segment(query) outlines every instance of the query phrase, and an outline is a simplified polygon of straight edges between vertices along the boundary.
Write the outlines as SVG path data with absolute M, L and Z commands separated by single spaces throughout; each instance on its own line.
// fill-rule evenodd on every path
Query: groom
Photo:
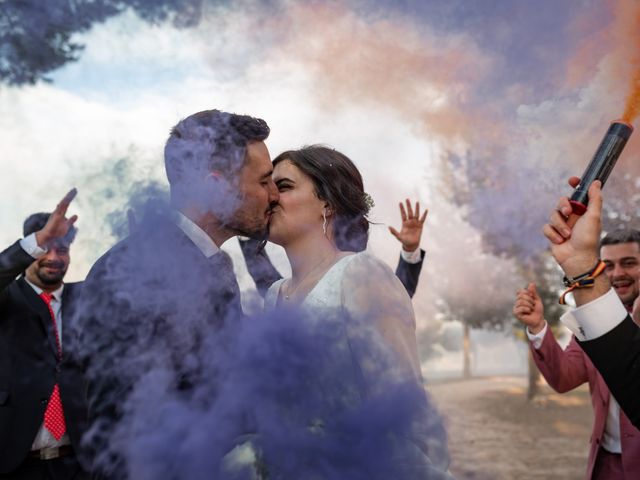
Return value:
M 127 478 L 122 439 L 117 434 L 118 421 L 125 412 L 127 399 L 146 373 L 159 366 L 170 373 L 169 378 L 162 378 L 176 395 L 189 395 L 200 382 L 203 337 L 209 332 L 218 330 L 225 322 L 238 322 L 242 316 L 238 286 L 228 257 L 220 254 L 219 246 L 235 234 L 262 238 L 266 236 L 271 209 L 278 201 L 278 191 L 271 178 L 272 166 L 265 142 L 270 130 L 264 120 L 213 110 L 194 114 L 179 122 L 172 130 L 165 147 L 165 165 L 171 193 L 171 210 L 160 209 L 146 214 L 133 234 L 109 250 L 92 268 L 86 280 L 80 314 L 87 365 L 89 417 L 92 427 L 86 441 L 93 457 L 94 471 L 102 478 Z

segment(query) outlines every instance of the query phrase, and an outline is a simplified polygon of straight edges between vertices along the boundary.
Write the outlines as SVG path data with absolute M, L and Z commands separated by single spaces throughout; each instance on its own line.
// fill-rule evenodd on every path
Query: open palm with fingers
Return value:
M 70 204 L 77 194 L 77 190 L 74 188 L 68 192 L 62 200 L 58 204 L 55 209 L 51 214 L 46 224 L 40 231 L 36 232 L 36 240 L 39 246 L 44 246 L 54 240 L 65 237 L 77 219 L 77 214 L 67 219 L 66 214 Z
M 419 202 L 415 202 L 415 208 L 413 208 L 409 199 L 406 199 L 406 207 L 401 201 L 399 204 L 402 222 L 400 232 L 393 227 L 388 227 L 391 234 L 402 243 L 404 250 L 410 252 L 414 251 L 419 247 L 423 228 L 429 209 L 425 209 L 424 213 L 420 217 L 420 206 Z

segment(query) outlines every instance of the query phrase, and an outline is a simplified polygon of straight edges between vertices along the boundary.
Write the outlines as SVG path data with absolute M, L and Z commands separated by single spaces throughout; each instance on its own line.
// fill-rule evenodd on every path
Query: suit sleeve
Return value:
M 395 273 L 405 288 L 410 297 L 413 297 L 417 288 L 419 278 L 423 264 L 423 260 L 425 256 L 425 251 L 420 249 L 421 261 L 413 264 L 406 262 L 400 254 L 399 262 Z
M 274 283 L 282 278 L 280 274 L 275 268 L 271 262 L 266 252 L 263 250 L 258 251 L 259 242 L 250 238 L 249 240 L 239 240 L 240 245 L 245 261 L 248 270 L 256 285 L 256 287 L 261 296 L 264 297 L 270 286 Z
M 595 339 L 578 343 L 586 353 L 603 377 L 610 390 L 624 412 L 636 428 L 640 428 L 640 329 L 633 321 L 629 315 L 611 331 Z
M 584 355 L 574 336 L 564 352 L 548 326 L 547 330 L 539 349 L 535 349 L 530 343 L 530 347 L 534 361 L 547 382 L 555 390 L 560 393 L 569 391 L 579 386 L 588 381 L 587 369 Z
M 20 241 L 18 241 L 0 253 L 0 290 L 4 291 L 15 279 L 19 275 L 25 271 L 34 260 L 34 258 L 24 251 L 20 245 Z

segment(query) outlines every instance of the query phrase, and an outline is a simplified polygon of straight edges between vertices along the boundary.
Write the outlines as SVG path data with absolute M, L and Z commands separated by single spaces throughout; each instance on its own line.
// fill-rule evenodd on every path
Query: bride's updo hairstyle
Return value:
M 352 161 L 345 155 L 333 149 L 320 145 L 312 145 L 296 150 L 285 151 L 276 157 L 273 161 L 274 166 L 287 159 L 313 181 L 316 194 L 323 201 L 327 202 L 333 213 L 327 220 L 332 221 L 333 239 L 338 249 L 342 251 L 351 251 L 358 252 L 366 249 L 368 238 L 369 223 L 367 216 L 372 205 L 371 197 L 364 192 L 362 176 Z

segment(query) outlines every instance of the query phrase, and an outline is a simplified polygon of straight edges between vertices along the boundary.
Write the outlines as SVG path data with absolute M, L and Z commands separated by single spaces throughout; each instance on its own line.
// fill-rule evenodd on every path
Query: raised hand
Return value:
M 420 217 L 420 205 L 417 201 L 413 209 L 410 200 L 406 198 L 406 209 L 402 202 L 399 203 L 402 223 L 400 232 L 392 227 L 388 227 L 391 234 L 402 243 L 403 249 L 408 252 L 412 252 L 419 248 L 423 227 L 425 221 L 428 214 L 428 208 L 424 212 Z
M 55 208 L 44 227 L 36 233 L 36 241 L 39 246 L 44 247 L 52 241 L 65 236 L 77 219 L 77 214 L 69 218 L 65 217 L 70 204 L 77 194 L 77 189 L 73 187 L 65 196 Z
M 530 283 L 526 289 L 521 289 L 517 291 L 515 303 L 513 309 L 513 313 L 519 321 L 528 327 L 529 331 L 533 334 L 537 334 L 543 329 L 545 325 L 543 304 L 540 297 L 537 292 L 536 287 L 534 283 Z
M 572 207 L 567 197 L 562 197 L 559 201 L 556 208 L 552 213 L 548 224 L 543 227 L 543 233 L 551 243 L 551 250 L 555 259 L 568 276 L 572 277 L 583 273 L 594 267 L 598 257 L 598 247 L 601 230 L 601 212 L 602 208 L 601 185 L 600 181 L 594 181 L 589 189 L 589 205 L 584 215 L 580 217 L 573 213 Z M 572 177 L 568 182 L 575 187 L 579 182 L 578 177 Z

